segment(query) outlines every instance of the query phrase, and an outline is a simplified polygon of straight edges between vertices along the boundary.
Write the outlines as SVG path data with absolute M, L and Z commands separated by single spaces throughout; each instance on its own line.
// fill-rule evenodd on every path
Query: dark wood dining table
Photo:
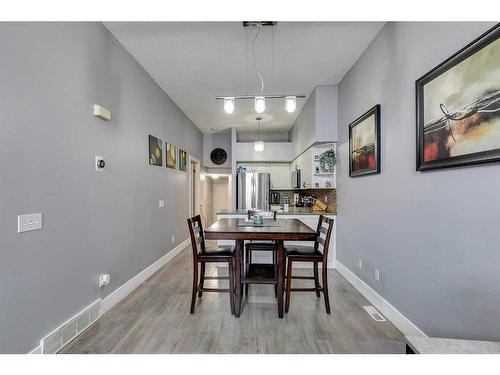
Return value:
M 264 219 L 263 224 L 254 224 L 245 219 L 237 218 L 225 218 L 219 220 L 203 231 L 207 240 L 235 240 L 235 256 L 236 260 L 235 275 L 235 316 L 239 317 L 241 312 L 242 290 L 242 282 L 252 282 L 252 276 L 261 281 L 277 284 L 278 306 L 278 318 L 283 318 L 284 271 L 285 270 L 284 241 L 314 241 L 316 238 L 316 231 L 312 229 L 297 219 L 286 219 L 270 220 Z M 243 249 L 245 240 L 270 240 L 275 241 L 277 254 L 277 272 L 274 272 L 272 278 L 264 276 L 262 273 L 256 272 L 253 276 L 250 274 L 242 274 L 246 270 L 242 269 Z

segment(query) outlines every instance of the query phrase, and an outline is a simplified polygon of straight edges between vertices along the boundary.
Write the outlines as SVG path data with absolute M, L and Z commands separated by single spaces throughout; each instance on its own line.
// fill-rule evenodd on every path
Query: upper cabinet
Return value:
M 291 170 L 296 169 L 301 169 L 301 188 L 335 188 L 336 184 L 335 176 L 336 170 L 336 143 L 329 143 L 327 144 L 322 144 L 311 147 L 303 153 L 290 164 Z
M 270 173 L 270 188 L 275 190 L 284 189 L 290 189 L 290 163 L 258 163 L 238 163 L 236 167 L 244 167 L 247 172 L 264 173 Z

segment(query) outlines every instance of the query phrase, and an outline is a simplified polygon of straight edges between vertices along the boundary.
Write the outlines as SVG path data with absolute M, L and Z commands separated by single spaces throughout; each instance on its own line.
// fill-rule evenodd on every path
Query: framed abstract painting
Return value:
M 350 177 L 354 177 L 380 173 L 380 105 L 376 105 L 361 116 L 349 125 L 349 173 Z
M 179 170 L 184 171 L 184 172 L 187 171 L 187 154 L 185 150 L 179 149 Z
M 416 170 L 421 171 L 500 161 L 500 23 L 416 81 L 417 146 L 416 153 Z
M 175 146 L 171 144 L 166 142 L 166 167 L 169 168 L 175 169 L 176 167 L 176 148 Z
M 151 135 L 149 135 L 149 164 L 152 165 L 158 166 L 162 166 L 163 158 L 163 154 L 162 150 L 163 148 L 163 144 L 162 140 L 155 137 Z

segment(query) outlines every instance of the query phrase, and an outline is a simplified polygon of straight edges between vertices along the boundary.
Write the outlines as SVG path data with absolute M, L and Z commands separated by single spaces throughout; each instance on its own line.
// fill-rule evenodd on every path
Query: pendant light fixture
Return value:
M 255 112 L 259 114 L 264 113 L 266 109 L 266 99 L 285 99 L 285 110 L 289 113 L 295 112 L 296 108 L 296 102 L 297 98 L 304 99 L 306 95 L 294 95 L 288 94 L 266 95 L 264 93 L 264 79 L 257 64 L 257 59 L 255 53 L 255 44 L 264 28 L 276 27 L 277 22 L 273 21 L 243 21 L 243 26 L 248 30 L 255 27 L 257 30 L 249 47 L 248 43 L 248 31 L 247 34 L 246 48 L 247 54 L 246 76 L 248 80 L 248 56 L 251 51 L 254 68 L 260 82 L 260 92 L 254 95 L 249 95 L 245 91 L 245 95 L 225 96 L 217 96 L 216 100 L 223 100 L 224 104 L 224 111 L 229 114 L 234 113 L 236 101 L 245 100 L 253 100 Z M 274 87 L 274 31 L 273 33 L 271 59 L 272 82 Z
M 232 114 L 234 111 L 234 104 L 235 98 L 233 97 L 227 97 L 225 98 L 224 99 L 224 111 L 229 114 Z
M 260 114 L 261 112 L 262 114 L 265 110 L 265 97 L 263 96 L 256 96 L 255 99 L 255 111 Z
M 294 96 L 287 96 L 285 99 L 285 108 L 287 112 L 291 113 L 295 112 L 296 108 L 296 97 Z
M 254 150 L 257 152 L 263 152 L 264 150 L 264 143 L 260 138 L 260 122 L 262 118 L 261 117 L 257 117 L 256 119 L 258 123 L 258 128 L 257 141 L 255 141 L 254 146 Z

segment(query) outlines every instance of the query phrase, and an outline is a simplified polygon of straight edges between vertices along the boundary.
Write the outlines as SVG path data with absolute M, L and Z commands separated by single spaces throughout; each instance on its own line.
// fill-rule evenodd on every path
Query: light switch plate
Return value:
M 40 213 L 36 213 L 34 214 L 19 215 L 18 217 L 18 233 L 42 229 L 42 214 Z
M 380 271 L 376 268 L 375 267 L 374 277 L 376 281 L 380 281 Z
M 164 200 L 159 200 L 159 208 L 164 208 L 165 204 Z

